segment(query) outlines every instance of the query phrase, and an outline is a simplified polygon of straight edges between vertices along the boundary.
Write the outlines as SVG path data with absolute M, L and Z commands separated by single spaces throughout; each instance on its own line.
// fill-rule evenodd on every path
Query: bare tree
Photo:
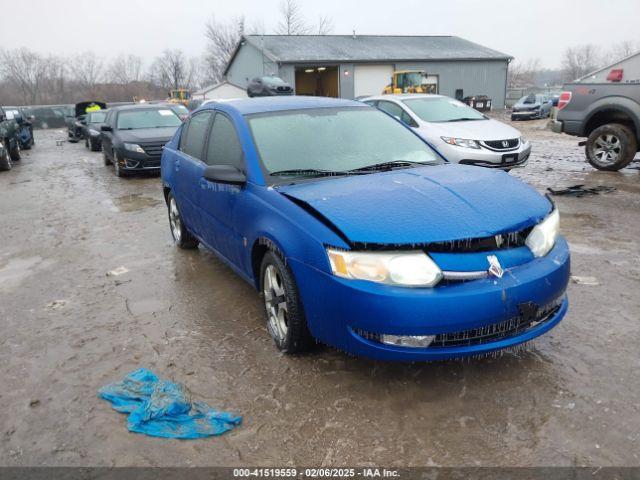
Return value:
M 162 54 L 156 58 L 151 66 L 150 75 L 153 82 L 167 90 L 184 88 L 189 89 L 199 86 L 199 77 L 200 65 L 198 59 L 193 58 L 189 59 L 181 50 L 165 50 Z
M 534 86 L 536 82 L 536 76 L 541 70 L 541 63 L 539 58 L 533 58 L 524 63 L 520 62 L 514 62 L 509 65 L 508 76 L 508 82 L 509 88 L 524 88 Z
M 604 63 L 609 64 L 630 56 L 636 53 L 640 53 L 640 42 L 635 40 L 627 40 L 618 43 L 614 45 L 608 53 L 606 60 Z
M 326 35 L 331 34 L 334 28 L 333 21 L 331 17 L 327 15 L 321 15 L 318 20 L 317 35 Z
M 573 81 L 597 69 L 603 63 L 598 48 L 594 45 L 588 44 L 579 46 L 567 48 L 564 53 L 562 63 L 563 77 L 565 81 Z
M 70 68 L 75 80 L 85 89 L 90 90 L 102 81 L 104 70 L 104 63 L 102 59 L 97 56 L 94 52 L 85 52 L 73 59 L 70 63 Z
M 48 68 L 46 60 L 40 55 L 25 48 L 14 50 L 0 50 L 0 66 L 3 75 L 11 85 L 12 84 L 19 89 L 24 104 L 37 104 L 39 93 L 46 76 Z
M 215 17 L 211 17 L 205 25 L 205 35 L 207 39 L 207 44 L 205 56 L 205 62 L 208 68 L 204 80 L 212 82 L 217 82 L 222 78 L 223 72 L 232 54 L 245 31 L 245 20 L 243 16 L 232 19 L 229 23 L 224 23 L 216 21 Z
M 109 82 L 123 85 L 135 82 L 140 82 L 143 78 L 143 59 L 138 56 L 129 54 L 131 55 L 120 55 L 114 59 L 112 61 L 107 69 L 106 76 Z
M 281 19 L 277 26 L 276 33 L 282 35 L 302 35 L 309 34 L 311 30 L 303 16 L 300 6 L 296 0 L 283 0 L 280 7 Z

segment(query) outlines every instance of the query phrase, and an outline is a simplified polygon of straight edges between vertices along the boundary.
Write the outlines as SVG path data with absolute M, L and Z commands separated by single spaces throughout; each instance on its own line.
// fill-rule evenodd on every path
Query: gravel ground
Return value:
M 423 364 L 394 364 L 355 359 L 326 347 L 306 356 L 288 357 L 278 354 L 266 332 L 261 302 L 256 292 L 206 250 L 182 251 L 172 245 L 158 177 L 116 178 L 99 153 L 90 153 L 80 144 L 55 144 L 66 135 L 60 130 L 36 132 L 37 144 L 12 171 L 0 173 L 0 223 L 3 243 L 0 253 L 0 465 L 164 466 L 230 465 L 378 465 L 395 466 L 640 465 L 640 388 L 638 342 L 640 335 L 640 171 L 638 162 L 618 174 L 594 171 L 586 162 L 576 139 L 547 132 L 544 120 L 516 123 L 535 146 L 528 166 L 511 173 L 541 190 L 578 184 L 615 186 L 616 192 L 581 198 L 556 197 L 562 216 L 562 231 L 571 244 L 574 275 L 596 277 L 597 285 L 569 285 L 570 312 L 560 325 L 523 352 L 478 360 Z M 157 439 L 127 432 L 124 417 L 95 395 L 99 387 L 141 366 L 188 386 L 195 396 L 215 407 L 244 415 L 243 426 L 221 437 L 192 441 Z M 122 265 L 129 271 L 114 278 L 105 274 Z

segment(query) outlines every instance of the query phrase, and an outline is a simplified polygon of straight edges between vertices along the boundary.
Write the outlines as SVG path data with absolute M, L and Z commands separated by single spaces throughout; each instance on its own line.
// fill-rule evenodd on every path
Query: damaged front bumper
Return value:
M 313 335 L 323 342 L 353 354 L 377 359 L 411 361 L 437 360 L 483 354 L 515 346 L 539 336 L 551 329 L 564 317 L 569 305 L 565 295 L 570 273 L 570 256 L 566 241 L 559 237 L 553 250 L 546 256 L 506 269 L 502 278 L 491 277 L 461 282 L 448 282 L 433 288 L 406 288 L 360 281 L 342 279 L 292 259 L 288 261 L 298 282 L 308 324 Z M 434 341 L 427 347 L 410 347 L 386 344 L 380 340 L 383 335 L 424 337 L 432 336 Z

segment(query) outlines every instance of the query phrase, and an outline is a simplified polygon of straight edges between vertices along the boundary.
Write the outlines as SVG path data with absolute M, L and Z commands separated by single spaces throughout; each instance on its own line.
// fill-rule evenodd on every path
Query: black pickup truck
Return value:
M 632 162 L 640 146 L 640 83 L 571 83 L 564 86 L 564 90 L 559 98 L 557 120 L 552 123 L 552 130 L 580 137 L 587 137 L 586 141 L 579 143 L 585 146 L 585 151 L 588 162 L 597 169 L 611 171 L 620 170 Z
M 12 161 L 18 161 L 21 157 L 20 141 L 18 136 L 19 126 L 17 122 L 12 118 L 8 118 L 3 108 L 0 106 L 0 170 L 10 170 L 12 166 Z

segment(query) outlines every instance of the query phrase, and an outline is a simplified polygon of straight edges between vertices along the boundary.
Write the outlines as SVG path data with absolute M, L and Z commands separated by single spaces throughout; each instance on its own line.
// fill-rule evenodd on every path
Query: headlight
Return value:
M 139 145 L 130 143 L 124 143 L 124 147 L 126 150 L 138 153 L 145 153 L 145 151 Z
M 418 287 L 433 287 L 442 279 L 442 273 L 440 269 L 425 253 L 418 251 L 358 252 L 337 250 L 328 248 L 327 251 L 333 273 L 337 276 L 350 279 L 368 280 L 374 282 L 396 285 Z
M 442 140 L 448 144 L 456 146 L 470 148 L 479 149 L 480 147 L 477 141 L 473 140 L 456 138 L 448 137 L 441 137 Z
M 100 135 L 100 132 L 96 130 L 92 129 L 89 129 L 89 134 L 92 136 L 96 136 Z M 126 145 L 130 145 L 132 144 L 128 144 Z
M 541 257 L 545 255 L 554 247 L 559 231 L 560 218 L 558 209 L 556 207 L 544 220 L 534 227 L 528 236 L 525 243 L 527 247 L 531 250 L 535 257 Z

